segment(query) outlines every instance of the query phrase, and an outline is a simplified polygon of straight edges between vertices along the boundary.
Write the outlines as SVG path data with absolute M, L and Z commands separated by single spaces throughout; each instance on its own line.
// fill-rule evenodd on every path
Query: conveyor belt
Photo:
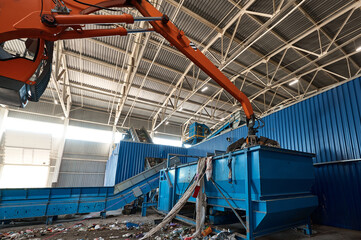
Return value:
M 166 161 L 112 187 L 83 187 L 61 188 L 43 188 L 21 189 L 0 189 L 0 219 L 4 220 L 48 216 L 54 216 L 66 214 L 86 213 L 95 212 L 104 212 L 119 209 L 132 202 L 141 196 L 148 193 L 152 190 L 158 188 L 159 184 L 159 170 L 166 166 Z M 170 161 L 172 165 L 179 162 L 179 158 L 175 158 Z

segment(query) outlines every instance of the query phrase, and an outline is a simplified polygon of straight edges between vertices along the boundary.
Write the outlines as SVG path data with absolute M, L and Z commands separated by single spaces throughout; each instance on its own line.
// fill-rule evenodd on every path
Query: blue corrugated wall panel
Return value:
M 146 157 L 167 158 L 168 153 L 180 154 L 187 155 L 187 148 L 176 147 L 161 145 L 142 143 L 133 142 L 121 141 L 117 150 L 118 154 L 116 157 L 113 152 L 114 157 L 110 157 L 108 161 L 106 169 L 105 186 L 112 186 L 140 173 L 140 172 L 144 171 L 144 161 Z M 181 162 L 185 163 L 187 159 L 181 158 Z
M 207 153 L 214 152 L 214 150 L 212 151 L 208 151 L 205 149 L 189 148 L 187 150 L 187 155 L 203 157 L 207 156 Z M 187 159 L 189 163 L 190 162 L 196 161 L 196 159 Z
M 264 136 L 279 141 L 282 148 L 314 153 L 317 155 L 314 163 L 331 162 L 340 160 L 361 159 L 361 77 L 333 89 L 277 112 L 264 118 L 266 126 L 259 131 L 259 136 Z M 361 162 L 352 162 L 350 163 L 334 164 L 315 167 L 316 183 L 313 190 L 318 195 L 319 205 L 312 219 L 317 223 L 350 229 L 361 230 Z M 211 152 L 215 149 L 224 151 L 230 143 L 225 138 L 230 137 L 234 141 L 247 135 L 246 128 L 242 127 L 199 144 L 191 148 Z

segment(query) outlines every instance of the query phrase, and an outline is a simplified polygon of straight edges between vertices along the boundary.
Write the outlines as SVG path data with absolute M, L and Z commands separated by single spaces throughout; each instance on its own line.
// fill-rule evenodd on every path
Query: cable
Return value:
M 43 8 L 43 0 L 41 0 L 41 7 L 40 18 L 42 16 Z
M 93 24 L 97 26 L 108 27 L 112 27 L 112 26 L 116 27 L 117 25 L 113 23 L 108 23 L 110 24 Z

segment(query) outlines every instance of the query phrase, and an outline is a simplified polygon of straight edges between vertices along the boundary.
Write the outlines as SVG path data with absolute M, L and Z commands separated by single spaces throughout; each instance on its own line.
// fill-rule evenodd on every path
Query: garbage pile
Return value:
M 48 234 L 55 234 L 60 232 L 65 233 L 69 230 L 65 228 L 63 224 L 58 224 L 52 227 L 38 228 L 22 230 L 17 232 L 12 231 L 4 233 L 0 232 L 0 239 L 31 239 L 36 240 Z
M 118 236 L 115 235 L 107 236 L 106 239 L 113 239 L 136 238 L 140 238 L 144 236 L 142 232 L 151 228 L 153 226 L 143 224 L 139 224 L 130 222 L 124 222 L 120 223 L 116 220 L 114 223 L 102 224 L 95 224 L 87 225 L 81 222 L 71 225 L 70 222 L 70 227 L 66 227 L 62 224 L 58 224 L 53 226 L 36 228 L 17 231 L 0 232 L 0 240 L 15 239 L 19 240 L 22 239 L 29 239 L 36 240 L 45 238 L 58 239 L 62 239 L 61 237 L 68 238 L 65 236 L 59 234 L 67 234 L 73 238 L 77 236 L 81 236 L 85 234 L 83 233 L 96 232 L 101 237 L 89 238 L 95 240 L 103 240 L 105 239 L 100 231 L 111 231 L 123 233 Z M 129 233 L 130 230 L 133 233 Z M 80 240 L 83 238 L 78 238 Z
M 30 239 L 34 240 L 47 239 L 64 240 L 62 239 L 93 240 L 120 239 L 124 240 L 139 239 L 145 236 L 145 234 L 157 224 L 147 223 L 148 224 L 124 221 L 120 222 L 115 219 L 115 221 L 105 224 L 95 223 L 91 224 L 83 222 L 77 223 L 68 223 L 66 227 L 64 224 L 57 224 L 52 226 L 46 227 L 30 228 L 22 230 L 16 231 L 0 232 L 0 240 L 15 240 Z M 221 232 L 217 234 L 213 234 L 213 229 L 210 227 L 205 228 L 202 233 L 202 237 L 196 238 L 191 237 L 195 232 L 195 227 L 186 226 L 179 223 L 171 222 L 164 227 L 156 234 L 151 238 L 157 240 L 202 240 L 232 240 L 236 239 L 234 235 L 226 231 Z
M 202 237 L 192 237 L 196 230 L 195 227 L 189 227 L 181 225 L 177 223 L 173 223 L 171 222 L 166 226 L 162 228 L 160 232 L 156 235 L 152 237 L 153 239 L 158 240 L 163 240 L 167 239 L 172 240 L 178 239 L 181 240 L 236 240 L 235 235 L 236 234 L 232 234 L 229 230 L 225 230 L 218 233 L 217 234 L 213 234 L 213 229 L 209 226 L 205 228 L 202 232 Z

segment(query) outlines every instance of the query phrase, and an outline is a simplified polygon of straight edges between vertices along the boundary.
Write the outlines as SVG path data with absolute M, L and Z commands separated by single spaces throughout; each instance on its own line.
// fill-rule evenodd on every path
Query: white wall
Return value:
M 48 181 L 51 159 L 51 153 L 53 146 L 53 142 L 51 134 L 45 134 L 27 133 L 10 130 L 5 131 L 3 145 L 2 144 L 3 154 L 2 162 L 0 166 L 0 188 L 22 188 L 45 187 L 49 186 Z
M 111 127 L 74 121 L 70 121 L 67 137 L 59 170 L 59 176 L 56 183 L 52 182 L 62 134 L 64 128 L 63 125 L 64 120 L 50 118 L 45 116 L 33 115 L 23 113 L 9 112 L 9 116 L 6 125 L 3 139 L 0 143 L 0 188 L 9 187 L 17 187 L 21 188 L 30 187 L 70 187 L 103 186 L 104 181 L 105 167 L 109 155 L 110 144 L 106 139 L 111 140 Z M 174 140 L 180 140 L 180 137 L 172 135 L 157 133 L 156 137 Z M 75 111 L 77 116 L 85 118 L 89 117 L 87 112 L 81 111 Z M 73 139 L 68 139 L 79 136 L 83 138 Z M 137 127 L 141 126 L 141 122 L 137 122 Z M 100 118 L 95 113 L 94 118 Z

